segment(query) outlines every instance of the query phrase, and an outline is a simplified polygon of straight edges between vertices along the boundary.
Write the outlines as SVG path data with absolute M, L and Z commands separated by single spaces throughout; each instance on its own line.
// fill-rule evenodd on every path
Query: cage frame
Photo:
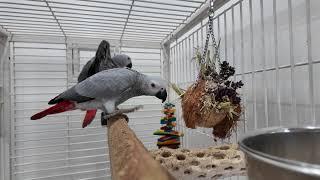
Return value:
M 196 36 L 200 36 L 204 34 L 206 24 L 204 21 L 207 15 L 208 3 L 205 3 L 184 22 L 179 24 L 175 27 L 171 28 L 168 34 L 163 39 L 155 41 L 149 41 L 145 39 L 141 39 L 138 35 L 136 40 L 129 38 L 128 40 L 118 39 L 109 39 L 110 43 L 115 45 L 118 50 L 125 46 L 132 46 L 144 48 L 156 48 L 161 49 L 161 55 L 162 59 L 161 66 L 163 76 L 167 79 L 171 79 L 175 78 L 174 69 L 174 64 L 177 59 L 172 56 L 185 51 L 185 47 L 190 45 Z M 252 89 L 255 90 L 255 85 L 254 78 L 257 73 L 263 73 L 263 79 L 266 79 L 265 74 L 270 71 L 275 71 L 277 99 L 276 106 L 280 125 L 282 123 L 282 119 L 280 80 L 280 76 L 279 71 L 283 69 L 290 69 L 290 74 L 292 106 L 293 112 L 297 107 L 295 96 L 294 69 L 301 66 L 307 66 L 308 72 L 309 97 L 311 114 L 311 124 L 316 126 L 316 110 L 314 81 L 315 81 L 313 65 L 320 63 L 320 60 L 313 60 L 312 55 L 311 19 L 310 4 L 310 0 L 305 0 L 307 42 L 307 61 L 302 63 L 295 63 L 293 60 L 293 29 L 292 0 L 288 0 L 288 11 L 290 55 L 291 59 L 290 64 L 282 66 L 279 63 L 278 55 L 275 56 L 275 67 L 259 69 L 257 70 L 253 68 L 247 72 L 242 68 L 240 73 L 236 74 L 243 78 L 248 75 L 252 77 Z M 7 35 L 7 44 L 10 51 L 9 57 L 13 57 L 13 50 L 9 45 L 15 42 L 61 43 L 66 44 L 68 51 L 67 56 L 68 64 L 73 63 L 69 53 L 72 48 L 94 48 L 101 39 L 89 36 L 85 38 L 77 37 L 69 37 L 65 35 L 58 36 L 38 35 L 30 35 L 16 34 L 10 31 L 4 26 L 0 26 L 0 33 Z M 10 120 L 13 116 L 10 110 L 14 109 L 11 101 L 13 101 L 10 91 L 10 71 L 3 71 L 6 75 L 5 94 L 3 99 L 11 105 L 4 107 L 6 110 L 4 114 L 5 120 Z M 220 13 L 215 17 L 223 17 L 226 22 L 226 12 L 232 11 L 232 18 L 234 18 L 234 7 L 240 6 L 240 20 L 243 21 L 243 4 L 243 0 L 239 0 Z M 276 5 L 276 0 L 273 0 L 274 40 L 275 54 L 277 54 L 279 43 L 277 38 L 279 25 L 277 18 Z M 248 0 L 250 9 L 249 30 L 252 36 L 250 37 L 251 43 L 250 47 L 251 51 L 250 55 L 252 63 L 254 64 L 253 43 L 253 33 L 252 0 Z M 253 101 L 253 116 L 254 128 L 258 128 L 257 118 L 257 98 L 254 94 Z M 241 55 L 243 55 L 244 47 L 243 40 L 244 42 L 243 28 L 241 28 L 240 36 L 241 42 Z M 200 28 L 196 30 L 185 38 L 184 35 L 200 22 Z M 63 29 L 58 21 L 54 10 L 45 11 L 51 13 L 59 28 Z M 6 172 L 1 174 L 10 174 L 10 167 L 1 165 L 1 172 Z M 217 10 L 228 2 L 228 1 L 216 0 L 217 6 Z M 268 105 L 268 95 L 266 91 L 266 87 L 264 87 L 264 103 Z M 3 140 L 1 146 L 8 148 L 10 143 L 15 143 L 7 140 L 4 144 Z M 148 20 L 148 24 L 153 27 L 148 29 L 153 29 L 158 26 Z M 9 121 L 5 124 L 5 129 L 13 128 Z M 268 108 L 265 104 L 265 118 L 268 119 Z M 142 29 L 146 29 L 145 24 L 139 24 L 136 28 L 142 27 Z M 263 0 L 260 0 L 260 8 L 263 10 Z M 4 66 L 9 67 L 14 65 L 7 62 Z M 39 24 L 43 25 L 46 23 L 34 22 L 34 25 Z M 188 138 L 183 140 L 188 147 Z M 52 1 L 45 1 L 48 7 Z M 89 1 L 99 3 L 102 1 L 94 0 Z M 259 18 L 263 19 L 263 11 L 262 11 Z M 147 0 L 135 0 L 138 2 L 144 2 Z M 127 22 L 131 12 L 122 15 L 128 15 Z M 261 23 L 261 28 L 264 29 L 265 24 Z M 169 96 L 169 100 L 173 100 L 174 96 Z M 263 36 L 260 39 L 263 43 L 265 40 Z M 75 78 L 72 74 L 68 78 L 73 79 Z M 295 114 L 295 121 L 298 121 L 296 112 Z M 2 154 L 1 159 L 8 157 Z M 31 0 L 34 2 L 42 2 L 39 0 Z M 193 2 L 198 0 L 188 0 L 188 2 Z M 126 26 L 124 26 L 121 31 L 125 31 Z M 249 127 L 244 126 L 244 132 Z M 191 82 L 184 82 L 181 85 L 187 84 Z M 208 133 L 199 131 L 201 133 L 208 135 Z M 177 12 L 176 16 L 182 17 Z M 232 38 L 235 36 L 233 29 Z M 223 18 L 217 18 L 218 22 Z M 7 148 L 6 153 L 10 154 Z M 239 24 L 243 27 L 243 22 Z M 244 62 L 240 62 L 242 67 Z M 7 158 L 5 162 L 10 162 Z M 232 45 L 234 48 L 234 39 Z M 267 125 L 270 121 L 266 121 Z M 110 24 L 113 26 L 117 24 Z M 3 12 L 0 8 L 0 12 Z

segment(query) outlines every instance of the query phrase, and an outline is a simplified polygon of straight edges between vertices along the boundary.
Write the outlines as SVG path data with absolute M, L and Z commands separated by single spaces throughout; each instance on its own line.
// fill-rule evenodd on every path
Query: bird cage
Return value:
M 96 118 L 91 125 L 83 130 L 81 123 L 84 113 L 80 111 L 74 111 L 47 117 L 40 121 L 30 121 L 30 116 L 46 106 L 49 98 L 53 97 L 77 83 L 77 77 L 84 64 L 94 55 L 100 41 L 105 38 L 111 45 L 111 54 L 124 53 L 132 58 L 133 68 L 143 73 L 154 76 L 160 76 L 185 90 L 196 81 L 199 69 L 194 58 L 198 49 L 204 48 L 208 26 L 208 11 L 211 1 L 201 0 L 74 0 L 70 1 L 56 0 L 0 0 L 0 170 L 0 180 L 39 180 L 43 179 L 62 180 L 78 179 L 85 180 L 111 179 L 110 162 L 105 129 L 101 127 L 100 119 Z M 320 25 L 320 0 L 214 0 L 213 33 L 219 41 L 220 57 L 234 67 L 236 72 L 232 79 L 236 81 L 241 81 L 245 84 L 239 92 L 244 107 L 234 132 L 226 139 L 216 139 L 212 133 L 212 129 L 203 128 L 191 129 L 187 128 L 183 119 L 179 96 L 170 88 L 168 99 L 176 105 L 177 131 L 185 133 L 180 142 L 183 148 L 202 148 L 229 143 L 236 143 L 244 133 L 265 127 L 298 125 L 303 126 L 316 126 L 320 124 L 319 118 L 320 96 L 316 94 L 320 89 L 320 84 L 317 79 L 320 75 L 320 53 L 317 49 L 320 41 L 319 31 Z M 125 107 L 144 105 L 143 109 L 128 115 L 130 120 L 129 125 L 147 149 L 156 149 L 157 137 L 152 135 L 159 126 L 162 104 L 151 97 L 144 96 L 131 99 L 120 106 Z M 211 41 L 208 48 L 213 53 L 214 49 Z M 247 179 L 244 177 L 236 177 L 233 179 Z

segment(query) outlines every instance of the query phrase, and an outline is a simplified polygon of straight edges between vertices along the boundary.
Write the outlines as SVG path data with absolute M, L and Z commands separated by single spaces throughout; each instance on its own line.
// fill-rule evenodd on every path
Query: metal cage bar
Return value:
M 295 62 L 294 64 L 293 44 L 293 27 L 292 20 L 293 22 L 292 15 L 292 1 L 290 0 L 288 0 L 288 10 L 289 16 L 288 14 L 289 30 L 289 41 L 290 47 L 289 45 L 290 59 L 290 65 L 291 65 L 290 69 L 291 75 L 290 73 L 291 83 L 291 92 L 292 110 L 292 118 L 294 122 L 295 120 L 295 124 L 298 124 L 297 115 L 297 107 L 296 100 L 295 95 L 296 97 L 295 90 L 295 80 L 294 75 L 295 71 L 294 66 Z
M 312 57 L 312 46 L 311 27 L 311 10 L 310 0 L 306 0 L 306 14 L 307 32 L 307 38 L 308 56 L 307 54 L 308 62 L 308 69 L 309 75 L 308 73 L 309 79 L 309 92 L 310 96 L 311 114 L 311 119 L 313 123 L 314 127 L 316 124 L 316 119 L 314 93 L 314 79 L 313 75 L 314 71 L 313 72 Z

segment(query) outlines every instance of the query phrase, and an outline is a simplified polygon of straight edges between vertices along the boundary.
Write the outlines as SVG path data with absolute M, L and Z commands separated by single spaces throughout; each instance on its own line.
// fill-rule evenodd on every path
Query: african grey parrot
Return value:
M 104 40 L 102 40 L 96 52 L 96 55 L 92 59 L 87 62 L 81 71 L 78 77 L 78 82 L 80 82 L 93 75 L 101 71 L 110 69 L 114 68 L 118 68 L 125 67 L 132 68 L 132 64 L 131 59 L 130 57 L 124 54 L 118 54 L 111 58 L 110 47 L 110 45 L 108 41 Z M 98 110 L 90 110 L 86 112 L 86 117 L 92 117 L 94 118 L 97 111 Z M 102 112 L 101 116 L 104 116 L 104 113 Z
M 93 75 L 101 71 L 114 68 L 127 67 L 132 68 L 132 64 L 131 59 L 130 57 L 124 54 L 118 54 L 111 58 L 110 51 L 110 45 L 107 41 L 103 40 L 100 44 L 96 52 L 96 55 L 92 59 L 87 62 L 80 73 L 78 77 L 78 82 L 80 82 Z
M 76 109 L 87 110 L 87 111 L 99 109 L 108 114 L 112 114 L 114 115 L 118 113 L 128 112 L 131 110 L 125 109 L 118 110 L 117 106 L 129 99 L 133 97 L 145 95 L 150 96 L 154 96 L 160 99 L 164 102 L 167 98 L 166 85 L 165 81 L 159 78 L 154 78 L 143 74 L 128 68 L 115 68 L 99 72 L 92 76 L 70 88 L 54 98 L 47 104 L 55 104 L 55 105 L 47 109 L 32 116 L 30 120 L 36 120 L 45 117 L 46 115 L 59 113 Z M 83 123 L 83 127 L 86 127 L 93 119 L 96 113 L 92 114 L 87 114 Z

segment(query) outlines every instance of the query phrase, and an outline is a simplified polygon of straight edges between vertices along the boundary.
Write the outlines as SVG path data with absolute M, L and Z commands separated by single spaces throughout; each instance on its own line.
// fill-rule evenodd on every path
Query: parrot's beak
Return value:
M 126 66 L 127 67 L 131 69 L 132 67 L 132 63 L 131 63 Z
M 167 95 L 167 91 L 165 90 L 161 91 L 159 91 L 155 96 L 163 101 L 162 102 L 162 103 L 166 101 Z

